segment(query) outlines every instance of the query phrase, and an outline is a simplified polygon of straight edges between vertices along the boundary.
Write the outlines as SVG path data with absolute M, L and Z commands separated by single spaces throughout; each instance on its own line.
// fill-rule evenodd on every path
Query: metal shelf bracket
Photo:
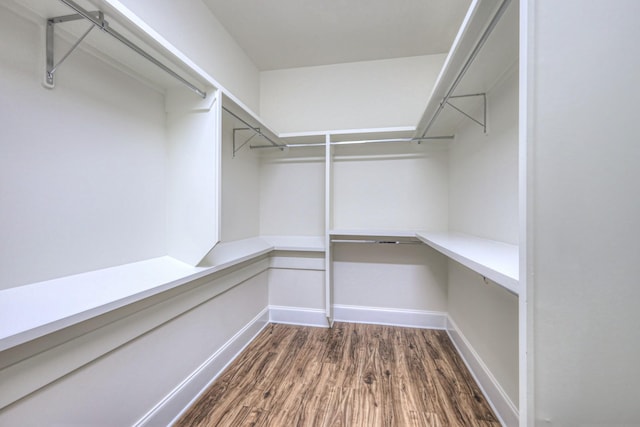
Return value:
M 62 0 L 60 1 L 78 13 L 74 14 L 56 17 L 47 20 L 46 39 L 46 56 L 45 87 L 54 88 L 54 76 L 57 69 L 80 44 L 94 27 L 97 27 L 104 32 L 117 40 L 176 79 L 203 99 L 207 98 L 207 93 L 188 81 L 183 77 L 151 55 L 134 43 L 112 28 L 109 25 L 101 11 L 94 12 L 90 12 L 86 10 L 72 0 Z M 57 64 L 54 63 L 54 29 L 57 24 L 78 20 L 85 19 L 91 23 L 91 27 L 87 30 Z
M 79 14 L 73 14 L 51 18 L 47 20 L 46 35 L 46 61 L 45 84 L 53 89 L 55 85 L 54 77 L 55 73 L 59 67 L 77 48 L 96 25 L 93 21 L 87 31 L 83 34 L 63 57 L 56 63 L 54 57 L 54 29 L 56 24 L 85 19 L 85 17 Z M 100 10 L 93 12 L 88 12 L 103 29 L 109 24 L 104 19 L 104 15 Z
M 483 128 L 483 133 L 487 135 L 487 104 L 486 93 L 479 93 L 475 94 L 451 96 L 444 102 L 448 105 Z M 483 117 L 482 121 L 478 120 L 465 112 L 458 107 L 452 104 L 449 100 L 459 98 L 467 98 L 469 97 L 482 97 L 483 105 Z
M 261 133 L 260 128 L 250 128 L 247 127 L 243 128 L 233 128 L 233 139 L 232 137 L 233 144 L 233 157 L 235 158 L 237 152 L 238 152 L 257 135 Z M 236 142 L 236 134 L 241 131 L 253 131 L 252 135 L 248 138 L 241 144 L 238 146 Z
M 266 140 L 271 144 L 269 147 L 277 148 L 282 151 L 287 147 L 274 141 L 264 133 L 262 131 L 259 127 L 255 127 L 242 118 L 238 115 L 223 105 L 222 109 L 248 127 L 241 128 L 233 128 L 233 157 L 250 141 L 256 136 L 260 136 Z M 239 131 L 250 131 L 254 134 L 251 136 L 240 145 L 238 146 L 236 142 L 236 133 Z

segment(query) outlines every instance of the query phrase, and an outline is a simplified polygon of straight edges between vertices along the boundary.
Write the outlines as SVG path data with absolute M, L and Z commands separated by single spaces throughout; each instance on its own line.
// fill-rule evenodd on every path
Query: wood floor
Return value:
M 444 331 L 344 323 L 336 323 L 332 329 L 270 324 L 262 332 L 181 418 L 175 426 L 367 426 L 500 426 L 498 421 Z

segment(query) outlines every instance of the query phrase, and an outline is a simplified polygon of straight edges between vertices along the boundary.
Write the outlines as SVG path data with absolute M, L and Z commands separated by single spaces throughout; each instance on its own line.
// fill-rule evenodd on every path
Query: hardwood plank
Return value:
M 175 425 L 180 426 L 431 426 L 499 426 L 497 419 L 444 331 L 439 331 L 372 325 L 337 323 L 330 329 L 272 324 L 265 329 L 192 406 Z

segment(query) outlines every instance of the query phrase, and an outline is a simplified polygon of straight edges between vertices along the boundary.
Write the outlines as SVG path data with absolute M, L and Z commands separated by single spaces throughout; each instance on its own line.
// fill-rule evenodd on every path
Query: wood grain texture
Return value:
M 496 427 L 500 424 L 444 331 L 361 324 L 337 323 L 330 329 L 271 324 L 255 339 L 177 422 L 176 426 L 397 426 L 468 426 Z

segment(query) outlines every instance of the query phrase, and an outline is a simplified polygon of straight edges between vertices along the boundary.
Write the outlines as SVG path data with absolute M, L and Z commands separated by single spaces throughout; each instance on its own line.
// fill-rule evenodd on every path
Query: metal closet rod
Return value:
M 191 83 L 166 66 L 139 47 L 122 35 L 108 26 L 108 22 L 103 19 L 98 19 L 89 12 L 71 0 L 60 0 L 65 4 L 74 10 L 80 15 L 91 22 L 96 26 L 106 33 L 110 35 L 143 57 L 148 60 L 179 81 L 184 85 L 204 99 L 207 95 L 206 92 L 201 90 Z
M 260 129 L 253 126 L 233 112 L 226 107 L 223 106 L 222 109 L 240 121 L 247 126 L 251 130 L 265 139 L 270 142 L 273 146 L 264 146 L 270 148 L 278 148 L 282 149 L 286 147 L 285 145 L 279 144 L 275 142 L 261 131 Z M 254 147 L 249 146 L 252 148 Z
M 489 24 L 474 47 L 471 54 L 468 58 L 444 97 L 441 101 L 436 111 L 430 120 L 422 134 L 423 138 L 426 135 L 449 100 L 452 97 L 453 93 L 466 73 L 490 35 L 504 13 L 511 0 L 504 0 L 497 11 L 492 18 Z
M 403 244 L 422 244 L 422 242 L 416 241 L 389 240 L 375 240 L 371 239 L 367 240 L 357 239 L 332 239 L 330 243 L 354 243 L 361 244 L 359 243 L 376 244 L 388 244 L 392 245 Z
M 432 137 L 410 138 L 375 139 L 347 141 L 342 141 L 330 142 L 330 145 L 352 145 L 363 144 L 386 143 L 413 142 L 419 142 L 429 140 L 450 140 L 454 138 L 453 136 L 436 136 Z M 298 143 L 294 144 L 285 144 L 281 147 L 293 148 L 302 147 L 322 147 L 326 145 L 326 143 Z M 250 146 L 251 149 L 274 148 L 270 146 Z

